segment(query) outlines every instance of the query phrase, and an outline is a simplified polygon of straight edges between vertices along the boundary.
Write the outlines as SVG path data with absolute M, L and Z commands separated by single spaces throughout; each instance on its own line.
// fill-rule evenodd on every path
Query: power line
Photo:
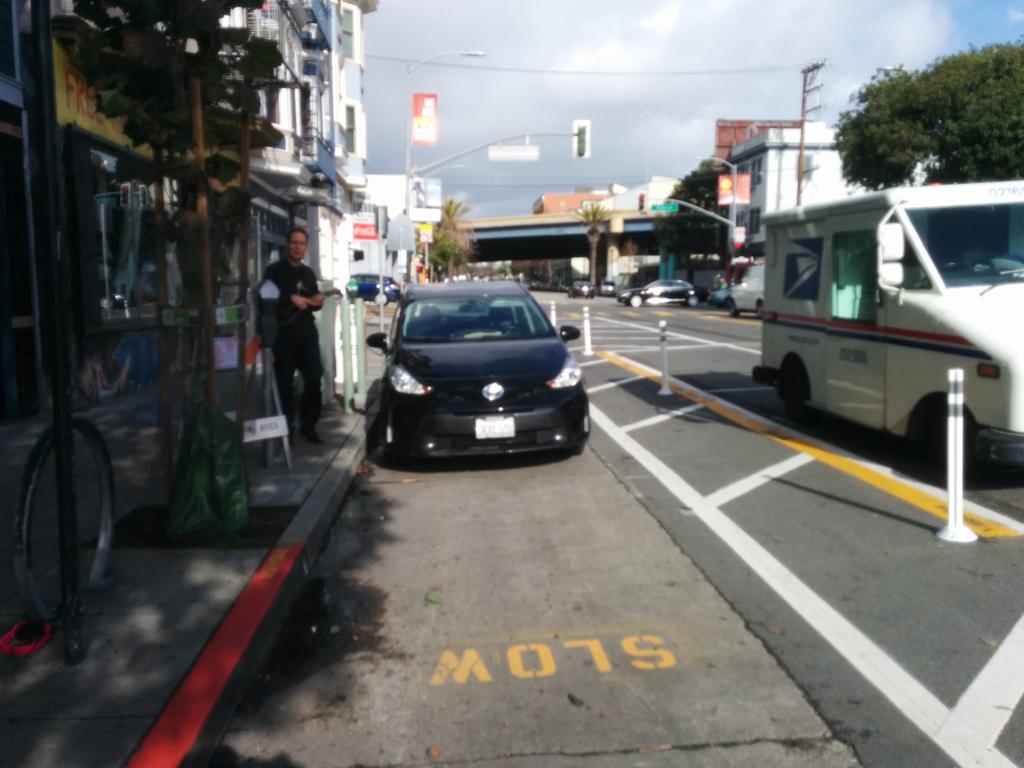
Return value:
M 615 77 L 676 77 L 755 74 L 793 72 L 801 70 L 799 65 L 787 66 L 761 66 L 745 68 L 721 69 L 619 71 L 611 70 L 573 70 L 462 64 L 457 62 L 439 62 L 430 62 L 431 66 L 488 71 L 527 74 Z M 415 60 L 406 58 L 367 54 L 365 58 L 407 64 L 416 64 Z

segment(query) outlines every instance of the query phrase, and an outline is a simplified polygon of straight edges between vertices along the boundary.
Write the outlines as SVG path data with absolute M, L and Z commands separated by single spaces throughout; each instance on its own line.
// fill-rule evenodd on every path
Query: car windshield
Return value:
M 1024 281 L 1024 204 L 963 206 L 928 209 L 908 209 L 907 214 L 946 285 L 950 287 L 975 286 L 987 286 L 1003 283 Z
M 400 336 L 407 342 L 426 343 L 533 339 L 553 336 L 554 332 L 546 317 L 537 305 L 527 297 L 496 296 L 476 298 L 456 297 L 432 297 L 410 302 L 403 311 Z

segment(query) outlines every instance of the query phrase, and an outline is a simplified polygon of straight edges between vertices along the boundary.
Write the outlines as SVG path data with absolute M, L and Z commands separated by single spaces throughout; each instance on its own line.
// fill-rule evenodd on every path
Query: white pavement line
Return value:
M 598 359 L 592 360 L 578 364 L 581 368 L 586 367 L 608 363 L 608 361 L 602 358 Z
M 647 378 L 643 376 L 633 376 L 623 379 L 596 386 L 592 388 L 587 388 L 587 394 L 589 395 L 609 389 L 616 388 L 628 383 Z
M 705 338 L 669 331 L 668 335 L 675 338 L 693 341 L 708 345 L 712 345 L 729 348 L 748 353 L 760 355 L 761 352 L 759 344 L 756 349 L 740 346 L 736 344 L 726 343 L 713 341 Z M 605 322 L 612 323 L 626 327 L 640 328 L 655 333 L 659 332 L 657 328 L 653 328 L 641 324 L 618 320 L 609 320 Z M 758 342 L 750 342 L 754 344 Z
M 621 427 L 622 431 L 629 432 L 655 425 L 692 412 L 703 409 L 704 405 L 694 404 L 652 417 L 627 425 Z
M 910 721 L 929 737 L 961 767 L 1017 768 L 1010 760 L 975 737 L 962 740 L 949 739 L 938 733 L 950 711 L 929 691 L 857 628 L 820 597 L 754 539 L 653 454 L 627 434 L 599 409 L 590 405 L 591 420 L 635 459 L 730 548 L 772 589 L 862 675 L 899 709 Z
M 1024 695 L 1024 664 L 1020 663 L 1024 655 L 1024 616 L 1011 630 L 990 660 L 961 697 L 940 729 L 940 736 L 953 740 L 977 739 L 989 745 L 994 745 Z
M 809 445 L 843 457 L 866 468 L 893 478 L 900 482 L 941 499 L 947 499 L 947 489 L 935 487 L 909 477 L 889 467 L 870 461 L 825 441 L 800 432 L 787 425 L 760 415 L 731 401 L 721 398 L 680 379 L 670 376 L 669 381 L 684 391 L 689 390 L 701 396 L 714 401 L 746 418 L 771 428 L 777 433 L 795 438 Z M 964 500 L 964 509 L 980 517 L 1020 533 L 1024 535 L 1024 523 L 975 502 Z M 636 369 L 645 370 L 660 378 L 661 373 L 658 369 L 634 359 L 619 355 L 621 360 Z
M 807 454 L 796 454 L 796 455 L 722 488 L 706 497 L 705 501 L 715 507 L 720 507 L 727 503 L 740 497 L 773 480 L 814 461 L 813 457 Z

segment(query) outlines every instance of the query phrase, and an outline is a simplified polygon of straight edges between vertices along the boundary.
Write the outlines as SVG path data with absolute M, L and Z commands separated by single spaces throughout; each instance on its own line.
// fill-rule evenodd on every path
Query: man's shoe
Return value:
M 323 440 L 314 429 L 304 429 L 300 432 L 308 442 L 315 444 L 322 444 Z

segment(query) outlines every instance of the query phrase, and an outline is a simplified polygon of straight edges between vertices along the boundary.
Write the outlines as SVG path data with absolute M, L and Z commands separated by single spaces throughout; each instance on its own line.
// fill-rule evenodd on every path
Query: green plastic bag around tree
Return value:
M 249 518 L 249 488 L 241 435 L 236 424 L 212 404 L 203 402 L 196 405 L 191 412 L 180 447 L 175 481 L 166 530 L 172 538 L 235 533 L 247 527 Z

